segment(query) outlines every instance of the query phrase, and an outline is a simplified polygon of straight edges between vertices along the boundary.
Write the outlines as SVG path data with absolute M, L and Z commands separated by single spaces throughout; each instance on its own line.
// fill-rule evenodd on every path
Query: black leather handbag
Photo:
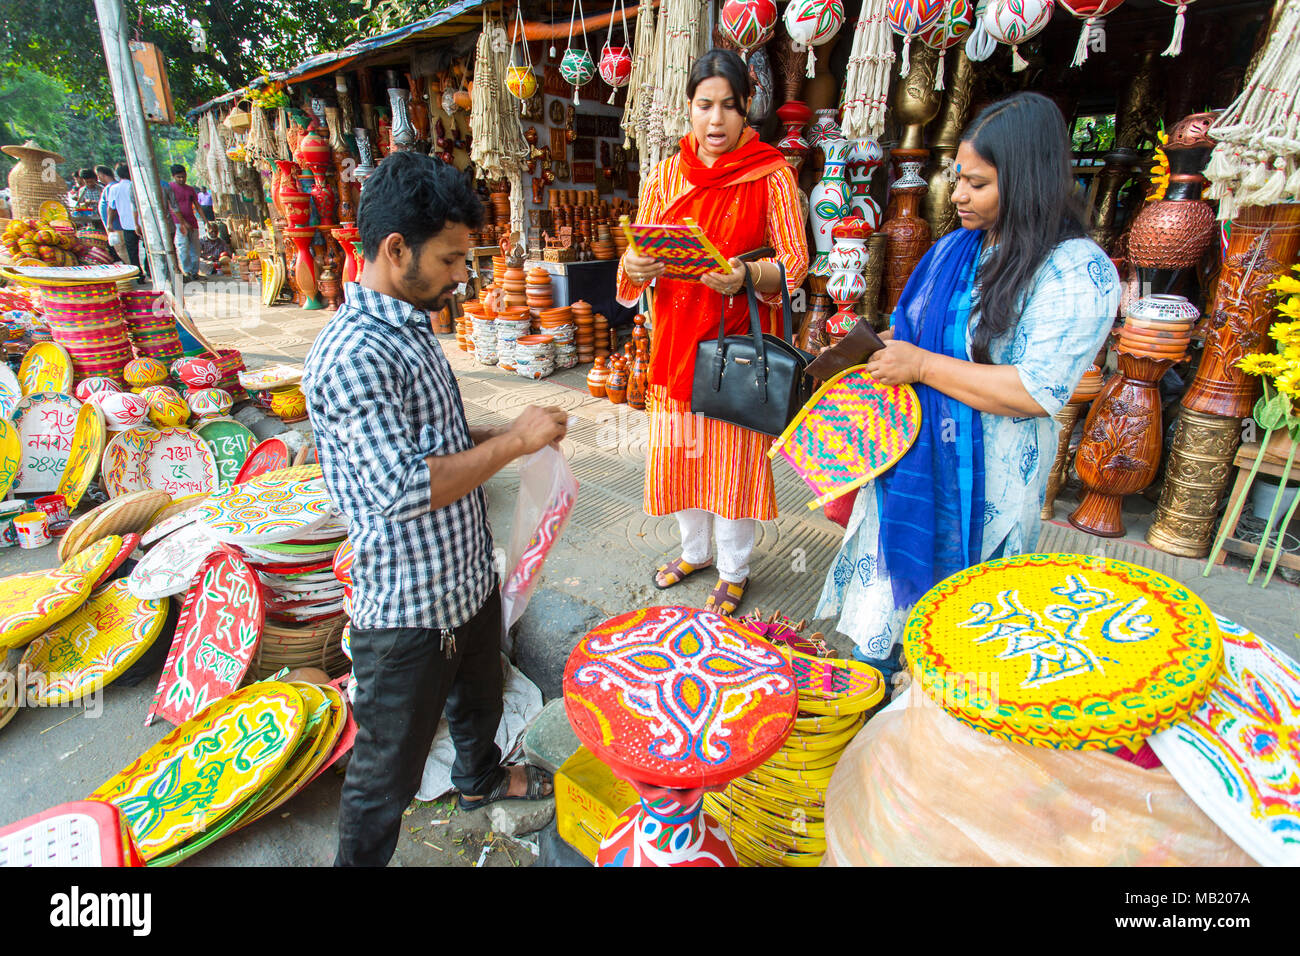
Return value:
M 745 284 L 750 320 L 750 334 L 725 336 L 725 310 L 720 317 L 718 339 L 702 341 L 697 348 L 691 404 L 692 412 L 771 436 L 779 436 L 812 395 L 813 384 L 804 371 L 812 356 L 794 346 L 789 339 L 794 321 L 783 266 L 781 272 L 783 338 L 762 332 L 756 292 L 747 274 Z

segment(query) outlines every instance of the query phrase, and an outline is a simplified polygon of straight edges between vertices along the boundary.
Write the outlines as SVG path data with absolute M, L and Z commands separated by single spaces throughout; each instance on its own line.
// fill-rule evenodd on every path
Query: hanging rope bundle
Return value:
M 896 56 L 893 48 L 892 33 L 886 14 L 887 0 L 864 0 L 855 30 L 843 92 L 844 116 L 842 126 L 843 134 L 849 139 L 882 137 L 892 69 Z
M 505 86 L 508 46 L 499 52 L 493 41 L 498 35 L 505 36 L 502 23 L 488 20 L 485 9 L 483 28 L 478 40 L 474 64 L 474 93 L 470 118 L 470 130 L 472 137 L 470 157 L 482 176 L 491 179 L 506 179 L 510 185 L 511 231 L 523 236 L 525 231 L 525 203 L 522 179 L 529 152 L 528 144 L 524 141 L 519 115 Z
M 633 66 L 628 85 L 628 93 L 621 125 L 625 132 L 624 149 L 630 148 L 633 139 L 640 143 L 644 136 L 652 90 L 650 70 L 654 52 L 655 41 L 653 0 L 641 0 L 638 17 L 633 54 Z
M 660 111 L 664 144 L 668 151 L 672 151 L 681 137 L 691 129 L 689 111 L 686 107 L 689 72 L 695 60 L 705 52 L 705 32 L 700 25 L 700 13 L 703 7 L 697 0 L 664 0 L 661 9 L 667 16 L 664 51 L 660 74 L 663 82 L 656 96 L 656 106 Z
M 276 154 L 274 158 L 291 162 L 292 157 L 287 138 L 287 134 L 289 119 L 287 109 L 278 107 L 274 133 L 276 148 Z
M 1265 48 L 1258 59 L 1258 65 L 1238 98 L 1222 113 L 1208 131 L 1211 138 L 1218 141 L 1204 174 L 1211 181 L 1210 196 L 1219 200 L 1219 220 L 1231 219 L 1242 206 L 1261 206 L 1300 199 L 1300 114 L 1295 106 L 1300 93 L 1300 0 L 1279 0 L 1285 4 L 1276 12 Z
M 250 163 L 256 160 L 262 160 L 268 163 L 277 156 L 277 147 L 265 110 L 255 105 L 250 108 L 250 125 L 245 148 L 245 153 Z

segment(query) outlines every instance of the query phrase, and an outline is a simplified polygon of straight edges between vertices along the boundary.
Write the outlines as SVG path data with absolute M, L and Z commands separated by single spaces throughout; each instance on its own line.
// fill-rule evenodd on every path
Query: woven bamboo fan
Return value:
M 328 620 L 302 627 L 291 627 L 268 622 L 263 629 L 262 636 L 249 673 L 252 679 L 264 680 L 284 668 L 314 667 L 323 669 L 332 680 L 350 671 L 350 663 L 342 652 L 341 637 L 347 618 L 342 613 Z
M 54 167 L 65 160 L 58 154 L 40 147 L 32 139 L 20 146 L 11 144 L 0 148 L 3 152 L 17 159 L 18 163 L 9 173 L 8 182 L 14 217 L 22 219 L 39 219 L 42 203 L 54 201 L 62 205 L 67 188 L 65 181 Z

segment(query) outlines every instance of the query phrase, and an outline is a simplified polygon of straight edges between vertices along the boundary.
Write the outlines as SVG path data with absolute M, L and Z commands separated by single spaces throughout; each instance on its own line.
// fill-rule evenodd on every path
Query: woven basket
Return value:
M 283 668 L 312 667 L 323 669 L 333 680 L 349 671 L 350 663 L 342 652 L 341 637 L 347 617 L 340 613 L 330 619 L 300 627 L 293 627 L 271 623 L 266 624 L 249 672 L 256 680 L 266 679 Z
M 43 203 L 50 201 L 58 202 L 67 211 L 63 200 L 68 185 L 52 166 L 47 166 L 47 160 L 52 160 L 55 164 L 64 162 L 64 158 L 58 154 L 41 148 L 32 140 L 20 146 L 0 146 L 0 150 L 20 161 L 10 172 L 8 179 L 11 205 L 15 219 L 36 219 L 40 217 L 40 208 Z

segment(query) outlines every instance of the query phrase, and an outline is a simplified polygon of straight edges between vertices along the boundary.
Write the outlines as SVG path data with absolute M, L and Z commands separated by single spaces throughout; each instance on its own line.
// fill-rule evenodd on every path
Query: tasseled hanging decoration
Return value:
M 806 65 L 806 78 L 811 79 L 815 78 L 815 63 L 816 59 L 814 46 L 809 43 Z
M 1300 198 L 1300 163 L 1296 163 L 1286 182 L 1285 193 L 1288 200 L 1294 201 Z
M 1028 68 L 1028 61 L 1021 57 L 1018 51 L 1018 43 L 1012 46 L 1012 68 L 1013 72 L 1021 72 Z
M 1084 21 L 1071 65 L 1073 67 L 1081 66 L 1088 58 L 1090 37 L 1094 29 L 1101 31 L 1101 27 L 1095 27 L 1096 17 L 1089 17 Z
M 1187 8 L 1187 3 L 1180 3 L 1177 8 L 1174 28 L 1170 44 L 1160 55 L 1165 56 L 1177 56 L 1181 53 L 1185 26 L 1185 15 Z
M 911 35 L 909 34 L 904 36 L 903 46 L 900 64 L 899 76 L 903 78 L 907 77 L 910 71 L 910 53 Z
M 936 71 L 935 79 L 933 87 L 934 91 L 941 91 L 945 89 L 945 81 L 944 83 L 946 53 L 940 50 Z

